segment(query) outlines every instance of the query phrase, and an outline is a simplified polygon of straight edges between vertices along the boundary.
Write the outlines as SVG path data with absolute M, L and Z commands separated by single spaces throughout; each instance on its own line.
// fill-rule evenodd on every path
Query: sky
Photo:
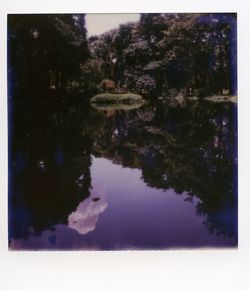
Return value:
M 118 28 L 120 24 L 123 24 L 129 22 L 134 22 L 139 20 L 140 15 L 136 13 L 130 14 L 120 13 L 106 14 L 98 13 L 100 14 L 94 13 L 90 13 L 92 14 L 86 14 L 86 25 L 88 33 L 88 37 L 95 35 L 99 35 L 114 28 Z

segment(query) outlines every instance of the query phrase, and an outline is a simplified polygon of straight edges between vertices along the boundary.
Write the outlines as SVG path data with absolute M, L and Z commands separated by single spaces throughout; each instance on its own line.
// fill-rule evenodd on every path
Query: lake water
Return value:
M 129 108 L 93 108 L 85 104 L 74 105 L 65 103 L 52 105 L 44 100 L 9 105 L 9 248 L 15 250 L 31 249 L 89 250 L 163 249 L 220 247 L 236 247 L 238 239 L 237 182 L 237 105 L 229 102 L 217 103 L 206 101 L 162 101 L 129 110 Z

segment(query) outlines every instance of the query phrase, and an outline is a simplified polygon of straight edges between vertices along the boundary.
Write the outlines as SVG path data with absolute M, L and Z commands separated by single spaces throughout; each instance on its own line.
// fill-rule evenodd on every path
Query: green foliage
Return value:
M 109 93 L 104 93 L 93 96 L 91 99 L 91 102 L 95 103 L 123 103 L 121 102 L 129 103 L 133 103 L 142 102 L 142 100 L 143 100 L 141 96 L 137 94 L 127 93 L 123 94 Z
M 139 77 L 136 83 L 136 87 L 137 91 L 142 92 L 144 90 L 149 92 L 153 92 L 155 89 L 156 84 L 154 79 L 148 75 L 141 75 L 143 76 Z
M 205 97 L 204 99 L 211 102 L 219 103 L 223 103 L 228 102 L 237 103 L 237 96 L 211 96 L 209 97 Z
M 85 16 L 82 14 L 44 14 L 34 15 L 8 15 L 8 61 L 9 83 L 11 86 L 10 94 L 14 94 L 20 90 L 27 92 L 43 92 L 52 89 L 57 89 L 66 90 L 76 85 L 75 80 L 79 85 L 80 65 L 84 63 L 88 56 L 88 48 L 86 36 L 85 21 Z
M 126 87 L 131 90 L 139 91 L 145 87 L 156 96 L 168 94 L 169 89 L 175 89 L 179 91 L 185 88 L 191 96 L 197 90 L 199 97 L 221 93 L 226 90 L 231 94 L 236 94 L 237 85 L 236 62 L 236 15 L 231 13 L 219 14 L 192 14 L 172 13 L 170 14 L 142 14 L 139 22 L 126 24 L 97 37 L 92 38 L 90 42 L 92 57 L 100 62 L 98 68 L 101 72 L 102 78 L 112 78 L 118 85 Z
M 148 91 L 152 97 L 167 96 L 171 89 L 181 92 L 187 91 L 187 96 L 195 95 L 201 97 L 212 95 L 222 95 L 224 91 L 232 95 L 237 95 L 237 74 L 236 15 L 231 13 L 208 13 L 194 14 L 172 13 L 168 14 L 159 13 L 155 14 L 141 14 L 140 21 L 121 25 L 117 28 L 98 36 L 94 36 L 86 40 L 85 14 L 8 15 L 8 61 L 9 91 L 11 96 L 19 92 L 42 92 L 54 89 L 64 91 L 68 90 L 86 92 L 90 95 L 100 92 L 99 83 L 104 79 L 114 80 L 116 86 L 134 92 Z
M 129 104 L 125 103 L 91 103 L 91 106 L 96 109 L 99 110 L 117 110 L 121 110 L 125 111 L 138 109 L 146 103 L 135 103 Z

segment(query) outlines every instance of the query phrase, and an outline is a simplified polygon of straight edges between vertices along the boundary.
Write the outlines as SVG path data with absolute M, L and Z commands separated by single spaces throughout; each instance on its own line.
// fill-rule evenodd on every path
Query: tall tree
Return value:
M 9 81 L 11 94 L 14 94 L 21 90 L 28 92 L 43 92 L 53 88 L 65 90 L 70 81 L 79 79 L 80 72 L 80 64 L 84 62 L 88 56 L 88 50 L 85 25 L 85 16 L 77 14 L 76 15 L 68 14 L 56 14 L 20 15 L 8 15 L 8 50 L 9 54 L 8 63 Z
M 226 92 L 236 95 L 237 82 L 236 27 L 236 15 L 231 13 L 220 14 L 216 13 L 197 14 L 181 13 L 158 14 L 141 14 L 140 22 L 125 24 L 96 38 L 91 42 L 93 58 L 101 63 L 100 69 L 103 78 L 109 77 L 115 80 L 117 84 L 121 84 L 131 90 L 146 90 L 155 95 L 168 94 L 171 89 L 181 90 L 190 94 L 197 92 L 201 96 Z

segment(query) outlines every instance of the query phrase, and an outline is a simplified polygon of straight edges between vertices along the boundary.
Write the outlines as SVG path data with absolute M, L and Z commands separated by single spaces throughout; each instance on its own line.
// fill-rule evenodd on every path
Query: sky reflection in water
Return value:
M 53 231 L 43 231 L 40 236 L 31 236 L 26 240 L 12 240 L 10 247 L 16 249 L 109 249 L 158 249 L 182 247 L 198 247 L 231 246 L 235 244 L 234 239 L 220 237 L 215 234 L 210 234 L 203 222 L 203 217 L 196 215 L 197 198 L 193 199 L 192 203 L 184 200 L 188 197 L 185 193 L 178 195 L 171 189 L 165 191 L 151 188 L 145 185 L 141 178 L 141 170 L 124 168 L 106 159 L 92 157 L 91 173 L 93 186 L 90 196 L 80 203 L 76 210 L 68 216 L 68 225 L 56 225 Z M 99 198 L 96 202 L 94 198 Z
M 57 249 L 66 250 L 89 249 L 99 250 L 154 249 L 209 247 L 237 247 L 237 125 L 235 121 L 235 106 L 230 104 L 215 104 L 191 102 L 187 104 L 157 104 L 130 111 L 116 110 L 99 111 L 95 109 L 87 108 L 81 110 L 68 107 L 49 112 L 47 107 L 38 106 L 38 110 L 15 110 L 11 129 L 9 176 L 9 240 L 11 249 Z M 26 112 L 25 118 L 21 115 Z

